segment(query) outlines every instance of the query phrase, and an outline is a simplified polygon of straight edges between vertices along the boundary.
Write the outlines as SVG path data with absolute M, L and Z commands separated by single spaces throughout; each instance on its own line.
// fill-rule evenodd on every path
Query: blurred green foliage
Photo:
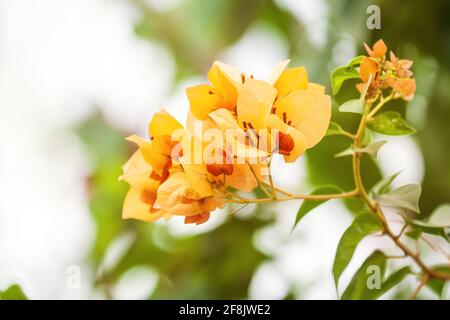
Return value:
M 0 300 L 28 300 L 27 296 L 25 294 L 22 290 L 20 286 L 16 284 L 14 284 L 2 291 L 0 291 Z
M 337 45 L 344 39 L 352 38 L 359 54 L 363 53 L 362 42 L 372 43 L 381 37 L 398 55 L 415 61 L 414 69 L 418 85 L 418 102 L 413 108 L 421 108 L 411 122 L 420 129 L 414 138 L 420 146 L 425 162 L 425 177 L 420 205 L 425 217 L 442 203 L 450 202 L 450 141 L 449 137 L 450 101 L 450 2 L 442 0 L 431 3 L 419 0 L 401 1 L 328 1 L 327 34 L 325 44 L 321 47 L 315 46 L 308 37 L 304 25 L 288 10 L 269 0 L 186 0 L 164 13 L 151 7 L 147 0 L 129 0 L 141 13 L 135 25 L 135 33 L 142 38 L 160 43 L 170 51 L 176 62 L 176 74 L 174 85 L 186 77 L 204 73 L 221 52 L 240 39 L 249 28 L 256 23 L 268 25 L 288 43 L 289 55 L 295 64 L 306 64 L 312 80 L 327 85 L 330 93 L 329 72 L 338 65 L 333 58 Z M 158 285 L 151 298 L 246 298 L 252 275 L 262 261 L 268 258 L 254 248 L 252 240 L 255 231 L 273 220 L 260 220 L 257 214 L 268 210 L 259 206 L 254 218 L 243 221 L 231 216 L 215 230 L 201 235 L 178 237 L 171 235 L 166 226 L 121 220 L 121 206 L 127 187 L 117 179 L 121 172 L 121 166 L 132 152 L 123 139 L 126 134 L 108 124 L 98 113 L 82 124 L 76 130 L 88 149 L 92 165 L 92 175 L 88 180 L 91 210 L 96 224 L 96 237 L 91 254 L 94 271 L 98 268 L 113 240 L 126 233 L 134 233 L 135 240 L 116 265 L 97 280 L 98 287 L 113 286 L 128 269 L 144 265 L 154 268 L 159 274 Z M 318 146 L 307 153 L 308 181 L 312 187 L 334 184 L 345 190 L 350 190 L 354 185 L 351 169 L 351 161 L 347 158 L 335 159 L 334 155 L 348 147 L 348 141 L 343 136 L 330 136 L 323 140 Z M 380 169 L 368 155 L 363 160 L 364 183 L 368 189 L 381 179 Z M 382 30 L 368 30 L 366 26 L 366 9 L 369 4 L 378 4 L 381 8 Z M 346 81 L 333 103 L 334 112 L 342 102 L 360 96 L 354 86 L 357 81 Z M 359 116 L 333 112 L 333 119 L 348 131 L 355 132 Z M 394 102 L 387 107 L 404 115 L 408 106 L 404 103 Z M 354 213 L 361 210 L 362 205 L 358 200 L 346 201 L 347 207 Z M 396 297 L 405 297 L 399 292 Z

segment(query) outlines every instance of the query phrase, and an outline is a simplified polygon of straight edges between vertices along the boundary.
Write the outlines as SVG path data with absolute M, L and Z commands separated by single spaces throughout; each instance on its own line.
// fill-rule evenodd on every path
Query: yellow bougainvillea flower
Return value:
M 259 80 L 249 79 L 241 86 L 237 104 L 237 115 L 239 124 L 250 133 L 259 129 L 266 128 L 279 131 L 278 139 L 279 143 L 278 150 L 284 157 L 287 162 L 293 162 L 307 149 L 317 144 L 325 136 L 331 117 L 331 100 L 329 96 L 324 94 L 324 87 L 314 84 L 309 84 L 306 71 L 303 67 L 285 69 L 289 60 L 278 64 L 271 79 L 273 86 L 269 83 Z
M 161 111 L 155 113 L 152 119 L 149 124 L 148 131 L 150 139 L 155 138 L 159 136 L 171 136 L 175 130 L 183 129 L 183 126 L 172 116 L 168 112 L 163 109 L 159 110 Z
M 214 63 L 230 83 L 232 83 L 237 91 L 237 100 L 234 108 L 227 108 L 206 99 L 202 99 L 202 104 L 193 105 L 192 94 L 190 98 L 192 112 L 195 117 L 202 120 L 212 118 L 221 129 L 238 130 L 243 130 L 248 137 L 248 144 L 240 149 L 247 152 L 253 147 L 260 148 L 261 134 L 265 135 L 266 142 L 264 146 L 269 148 L 266 156 L 270 155 L 274 146 L 270 134 L 273 130 L 279 130 L 279 152 L 285 156 L 286 161 L 293 162 L 306 150 L 319 142 L 325 134 L 331 117 L 331 101 L 328 96 L 324 94 L 325 90 L 323 86 L 309 82 L 305 67 L 286 68 L 290 60 L 286 60 L 278 64 L 268 82 L 248 77 L 235 68 L 224 64 L 228 69 L 218 67 L 223 64 L 218 62 Z M 240 73 L 242 83 L 237 82 Z M 291 117 L 302 116 L 297 120 Z M 277 112 L 277 105 L 281 106 Z M 299 102 L 306 105 L 298 105 Z
M 209 114 L 209 118 L 212 122 L 214 127 L 222 130 L 224 137 L 228 144 L 228 148 L 234 157 L 246 159 L 253 163 L 258 162 L 259 159 L 267 158 L 270 154 L 267 149 L 261 150 L 257 142 L 250 139 L 252 137 L 248 133 L 254 132 L 245 128 L 244 130 L 244 125 L 240 126 L 236 115 L 225 109 L 221 108 Z
M 324 94 L 325 92 L 325 87 L 321 85 L 315 83 L 309 82 L 308 77 L 307 71 L 305 67 L 300 67 L 286 68 L 290 62 L 289 59 L 281 62 L 276 65 L 272 74 L 270 78 L 269 83 L 273 85 L 277 90 L 277 97 L 285 96 L 294 91 L 299 90 L 306 90 Z
M 149 125 L 149 132 L 150 142 L 136 135 L 133 135 L 127 138 L 127 140 L 134 142 L 139 146 L 145 159 L 153 168 L 154 174 L 158 175 L 161 179 L 168 174 L 168 170 L 172 164 L 172 150 L 179 142 L 173 140 L 172 134 L 177 130 L 183 129 L 183 126 L 174 118 L 164 110 L 159 111 L 161 112 L 156 112 Z
M 188 97 L 191 111 L 195 117 L 202 120 L 207 118 L 209 113 L 220 108 L 225 108 L 231 110 L 235 110 L 237 99 L 237 88 L 241 82 L 240 75 L 242 74 L 235 68 L 221 62 L 215 62 L 208 73 L 208 79 L 211 85 L 203 84 L 187 88 L 186 93 Z
M 124 167 L 124 174 L 120 177 L 131 185 L 124 203 L 123 217 L 154 221 L 161 217 L 185 216 L 185 223 L 199 224 L 209 220 L 211 210 L 224 207 L 227 187 L 246 192 L 254 190 L 260 183 L 267 171 L 267 159 L 274 150 L 284 156 L 287 161 L 292 162 L 307 149 L 318 143 L 324 135 L 330 121 L 331 104 L 323 86 L 308 82 L 306 68 L 287 68 L 288 60 L 278 64 L 269 82 L 247 77 L 237 69 L 220 62 L 215 62 L 208 74 L 210 85 L 202 85 L 186 89 L 190 104 L 187 130 L 174 118 L 163 110 L 156 113 L 149 124 L 149 140 L 133 135 L 126 139 L 137 144 L 139 148 Z M 212 128 L 224 139 L 203 141 L 204 135 Z M 272 136 L 275 131 L 278 136 L 278 146 Z M 234 133 L 231 140 L 227 140 L 230 129 Z M 195 129 L 198 122 L 202 125 L 199 132 Z
M 160 184 L 160 180 L 152 178 L 153 172 L 152 168 L 143 157 L 142 150 L 138 149 L 123 167 L 123 174 L 119 179 L 127 182 L 131 187 L 126 196 L 124 201 L 122 215 L 125 220 L 131 218 L 149 222 L 156 221 L 161 217 L 170 218 L 170 214 L 169 214 L 163 210 L 154 208 L 154 206 L 156 199 L 157 190 Z
M 251 146 L 245 145 L 237 140 L 240 133 L 226 138 L 226 131 L 227 129 L 234 133 L 241 132 L 241 136 L 245 136 L 245 133 L 238 125 L 235 118 L 229 110 L 221 108 L 211 113 L 207 119 L 203 120 L 199 120 L 194 117 L 188 117 L 188 124 L 189 132 L 197 138 L 199 136 L 193 131 L 196 125 L 202 128 L 201 134 L 204 134 L 207 130 L 212 129 L 223 137 L 217 141 L 203 141 L 202 146 L 202 151 L 203 155 L 202 162 L 206 163 L 206 168 L 208 180 L 216 184 L 221 184 L 225 187 L 231 187 L 244 192 L 249 192 L 255 189 L 258 185 L 258 181 L 261 177 L 260 175 L 262 164 L 258 157 L 267 156 L 267 153 L 260 152 Z M 211 151 L 205 151 L 206 149 Z
M 325 87 L 308 81 L 307 70 L 303 67 L 286 68 L 290 60 L 287 60 L 280 63 L 276 66 L 271 79 L 277 91 L 277 99 L 272 109 L 272 115 L 269 116 L 269 127 L 274 128 L 279 130 L 279 152 L 284 155 L 286 162 L 294 162 L 305 150 L 314 146 L 323 138 L 329 125 L 331 117 L 331 100 L 329 96 L 325 94 Z
M 277 90 L 271 85 L 265 81 L 252 79 L 247 79 L 240 89 L 237 104 L 237 114 L 238 124 L 246 130 L 250 132 L 260 129 L 265 129 L 267 126 L 267 119 L 271 111 L 275 99 L 277 95 Z
M 165 211 L 171 214 L 185 216 L 185 223 L 204 223 L 209 217 L 210 212 L 218 208 L 224 208 L 224 201 L 223 197 L 216 195 L 212 188 L 205 188 L 205 177 L 201 174 L 195 174 L 184 172 L 177 172 L 172 175 L 158 188 L 156 201 L 155 205 Z
M 276 66 L 272 76 L 273 86 L 276 88 L 278 97 L 282 96 L 286 96 L 292 92 L 298 90 L 308 90 L 308 78 L 306 69 L 303 67 L 285 68 L 289 62 L 288 60 L 282 62 Z M 275 75 L 280 74 L 277 76 Z
M 294 142 L 294 148 L 284 156 L 287 162 L 292 162 L 307 149 L 314 146 L 324 137 L 329 125 L 331 117 L 331 101 L 330 96 L 313 91 L 305 90 L 300 90 L 290 93 L 288 96 L 279 98 L 274 105 L 272 112 L 288 126 L 284 128 L 278 125 L 272 120 L 277 129 L 284 134 L 292 137 Z M 281 135 L 280 140 L 280 151 L 283 151 L 283 141 L 288 142 L 287 137 Z
M 169 218 L 174 215 L 187 216 L 185 223 L 194 223 L 199 224 L 208 220 L 210 211 L 224 207 L 224 197 L 220 190 L 213 188 L 213 184 L 207 180 L 208 172 L 204 163 L 196 164 L 192 161 L 197 151 L 193 151 L 192 138 L 186 133 L 181 124 L 165 111 L 160 111 L 155 114 L 149 125 L 149 131 L 150 141 L 134 135 L 127 139 L 136 143 L 140 147 L 123 167 L 124 172 L 120 179 L 129 182 L 130 188 L 125 199 L 123 209 L 123 218 L 132 218 L 147 221 L 154 221 L 162 217 Z

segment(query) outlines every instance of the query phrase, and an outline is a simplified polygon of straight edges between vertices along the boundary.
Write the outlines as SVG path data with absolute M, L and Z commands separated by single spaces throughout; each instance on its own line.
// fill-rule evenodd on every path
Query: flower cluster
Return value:
M 383 40 L 378 40 L 371 48 L 364 43 L 368 56 L 362 57 L 360 68 L 360 75 L 362 83 L 357 84 L 357 89 L 362 92 L 370 78 L 370 84 L 366 98 L 374 98 L 376 99 L 381 90 L 390 90 L 395 98 L 402 98 L 408 101 L 413 99 L 416 88 L 415 79 L 412 78 L 413 74 L 410 70 L 413 64 L 412 60 L 398 59 L 391 50 L 389 60 L 386 59 L 387 48 Z
M 308 81 L 307 70 L 303 67 L 286 68 L 290 60 L 286 60 L 276 66 L 270 79 L 264 81 L 245 74 L 234 67 L 221 62 L 215 62 L 208 73 L 209 84 L 198 85 L 186 89 L 190 107 L 186 128 L 164 110 L 156 113 L 149 125 L 149 141 L 134 135 L 129 137 L 139 148 L 125 165 L 121 179 L 127 181 L 131 187 L 124 202 L 123 217 L 154 221 L 162 217 L 167 219 L 174 215 L 185 216 L 185 223 L 199 224 L 208 220 L 211 212 L 218 208 L 223 208 L 228 198 L 233 195 L 232 190 L 251 192 L 266 180 L 271 157 L 275 154 L 281 154 L 286 162 L 293 162 L 307 150 L 317 144 L 325 135 L 331 119 L 331 101 L 323 86 Z

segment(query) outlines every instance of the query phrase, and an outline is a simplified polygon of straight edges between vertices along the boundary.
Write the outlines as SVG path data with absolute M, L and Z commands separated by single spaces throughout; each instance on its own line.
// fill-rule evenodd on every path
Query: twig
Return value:
M 290 196 L 282 197 L 278 197 L 276 200 L 272 198 L 245 198 L 241 197 L 241 199 L 233 201 L 234 200 L 230 200 L 230 202 L 235 203 L 265 203 L 281 201 L 287 201 L 296 199 L 300 199 L 312 201 L 321 201 L 333 199 L 353 198 L 358 195 L 356 191 L 353 191 L 335 194 L 312 195 L 308 194 L 293 194 Z
M 428 274 L 425 274 L 422 278 L 419 284 L 415 290 L 412 294 L 410 298 L 411 300 L 415 300 L 418 294 L 421 290 L 426 284 L 430 278 Z
M 415 262 L 429 278 L 438 278 L 444 280 L 450 280 L 450 274 L 438 272 L 429 268 L 422 260 L 418 252 L 413 252 L 410 248 L 400 241 L 399 237 L 394 234 L 390 228 L 382 211 L 379 204 L 373 201 L 368 195 L 363 184 L 361 174 L 361 153 L 355 152 L 353 156 L 353 170 L 356 189 L 365 203 L 379 220 L 383 227 L 384 231 L 404 253 L 406 255 L 413 259 Z M 367 118 L 366 114 L 370 107 L 367 103 L 365 107 L 366 113 L 362 116 L 354 142 L 355 147 L 361 147 L 361 140 L 364 134 L 367 122 Z M 387 102 L 389 97 L 381 101 Z M 373 115 L 376 108 L 381 109 L 377 107 L 372 110 Z

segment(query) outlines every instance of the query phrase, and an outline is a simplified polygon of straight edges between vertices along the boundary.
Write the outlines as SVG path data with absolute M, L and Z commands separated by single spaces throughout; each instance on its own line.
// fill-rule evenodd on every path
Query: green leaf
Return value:
M 355 68 L 360 65 L 363 55 L 352 58 L 348 63 L 347 66 L 342 66 L 337 68 L 332 71 L 331 76 L 331 81 L 333 94 L 336 95 L 339 91 L 344 81 L 349 79 L 360 78 L 360 72 Z
M 369 212 L 365 212 L 356 217 L 352 223 L 344 233 L 339 242 L 336 252 L 333 267 L 333 274 L 336 287 L 340 276 L 350 262 L 356 248 L 360 241 L 368 235 L 381 230 L 381 226 L 375 216 Z
M 382 289 L 381 282 L 384 277 L 386 266 L 386 256 L 380 251 L 376 251 L 371 254 L 357 271 L 351 280 L 349 284 L 341 297 L 342 300 L 354 300 L 369 299 L 373 296 L 377 294 L 376 292 Z M 374 276 L 378 278 L 379 276 L 380 286 L 378 287 L 368 286 L 373 284 Z
M 432 290 L 438 297 L 442 299 L 443 298 L 444 290 L 445 285 L 446 281 L 440 279 L 432 278 L 427 282 L 426 286 Z M 434 266 L 433 265 L 432 270 L 438 272 L 448 274 L 450 275 L 450 267 L 447 265 L 437 265 L 439 266 Z
M 353 155 L 355 152 L 355 150 L 353 146 L 351 147 L 346 149 L 334 155 L 335 158 L 338 158 L 346 156 Z
M 347 112 L 352 113 L 363 114 L 364 112 L 364 101 L 361 101 L 361 99 L 352 99 L 347 101 L 339 107 L 339 111 L 342 112 Z
M 392 190 L 385 194 L 379 195 L 375 195 L 375 199 L 383 205 L 391 207 L 402 208 L 410 210 L 417 213 L 421 213 L 418 204 L 421 193 L 421 186 L 418 184 L 409 184 L 400 187 L 396 189 Z
M 326 137 L 327 136 L 341 135 L 344 134 L 344 130 L 342 129 L 340 125 L 335 122 L 331 121 L 328 129 L 326 133 Z
M 398 172 L 389 176 L 385 177 L 381 180 L 372 188 L 372 192 L 375 194 L 379 194 L 380 195 L 388 192 L 390 189 L 392 183 L 401 172 L 401 171 Z
M 353 146 L 335 155 L 336 159 L 337 158 L 345 156 L 352 155 L 356 152 L 361 153 L 366 153 L 376 158 L 379 150 L 387 141 L 379 141 L 364 147 L 358 148 L 354 148 Z
M 381 251 L 375 251 L 371 256 L 370 255 L 359 270 L 356 273 L 341 298 L 342 300 L 373 300 L 377 299 L 401 282 L 409 275 L 413 273 L 410 267 L 408 266 L 403 267 L 393 272 L 385 279 L 384 278 L 387 257 Z M 378 275 L 380 279 L 379 287 L 374 286 L 373 277 L 376 271 L 369 267 L 378 266 L 380 271 Z
M 378 153 L 378 152 L 383 145 L 387 143 L 388 142 L 384 140 L 382 141 L 378 141 L 376 142 L 361 148 L 356 148 L 355 151 L 361 153 L 366 153 L 376 158 Z
M 417 240 L 418 240 L 422 233 L 422 231 L 419 227 L 419 229 L 416 228 L 416 229 L 409 231 L 408 231 L 404 234 L 412 239 Z
M 427 221 L 425 221 L 414 219 L 405 218 L 408 223 L 415 228 L 416 234 L 412 234 L 414 235 L 421 234 L 419 233 L 424 232 L 444 237 L 448 242 L 449 240 L 448 234 L 450 233 L 450 204 L 445 204 L 438 207 L 431 215 Z
M 440 206 L 434 211 L 430 217 L 427 222 L 422 221 L 418 220 L 412 220 L 413 223 L 420 226 L 432 228 L 441 228 L 450 227 L 450 204 L 445 204 Z
M 300 220 L 308 213 L 320 205 L 327 201 L 327 200 L 314 201 L 312 200 L 304 200 L 299 209 L 297 213 L 294 225 L 292 230 L 296 227 Z M 331 186 L 325 186 L 317 189 L 312 192 L 311 195 L 331 194 L 335 193 L 339 193 L 343 192 L 342 189 L 341 189 L 336 186 L 329 185 Z
M 433 212 L 428 221 L 427 226 L 442 227 L 450 227 L 450 204 L 444 204 L 440 206 Z
M 388 278 L 383 282 L 380 290 L 378 291 L 373 291 L 373 295 L 371 295 L 371 299 L 376 299 L 388 291 L 399 283 L 407 276 L 413 274 L 413 272 L 409 266 L 405 266 L 397 270 L 390 274 Z
M 404 135 L 413 134 L 417 131 L 411 126 L 401 117 L 400 113 L 393 111 L 388 111 L 377 115 L 368 123 L 368 127 L 372 130 L 379 133 L 386 135 Z
M 0 300 L 28 300 L 27 296 L 24 293 L 19 285 L 15 284 L 9 287 L 5 290 L 4 291 L 0 291 Z
M 333 94 L 335 95 L 338 93 L 342 86 L 343 82 L 349 79 L 353 79 L 361 77 L 360 76 L 359 71 L 353 67 L 343 66 L 342 66 L 333 70 L 331 74 L 331 83 Z
M 352 67 L 353 67 L 357 66 L 361 64 L 361 61 L 364 56 L 362 55 L 358 56 L 357 56 L 351 59 L 347 65 L 347 66 Z

